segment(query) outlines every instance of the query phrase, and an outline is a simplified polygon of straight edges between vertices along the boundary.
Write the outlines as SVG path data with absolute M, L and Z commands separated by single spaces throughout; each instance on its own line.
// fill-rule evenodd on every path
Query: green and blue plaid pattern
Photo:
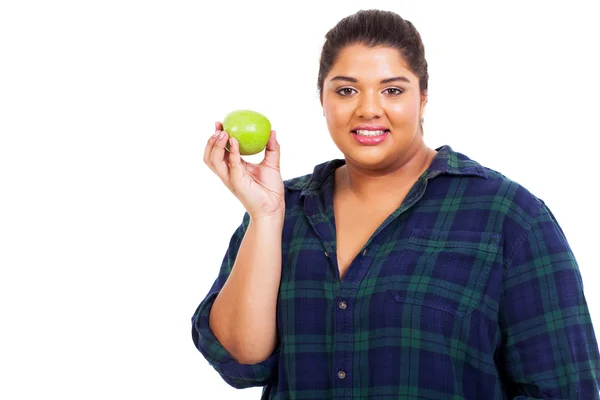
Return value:
M 457 399 L 489 400 L 512 399 L 599 399 L 600 357 L 577 262 L 559 225 L 544 202 L 516 183 L 443 145 L 427 171 L 420 177 L 402 203 L 371 236 L 341 281 L 336 259 L 336 240 L 333 207 L 334 171 L 345 162 L 338 159 L 316 166 L 312 174 L 286 181 L 286 217 L 282 234 L 282 276 L 277 307 L 278 347 L 268 359 L 256 365 L 241 365 L 223 348 L 209 328 L 209 313 L 214 300 L 228 277 L 249 220 L 247 213 L 232 238 L 216 281 L 191 318 L 194 344 L 227 383 L 237 388 L 264 386 L 263 399 Z

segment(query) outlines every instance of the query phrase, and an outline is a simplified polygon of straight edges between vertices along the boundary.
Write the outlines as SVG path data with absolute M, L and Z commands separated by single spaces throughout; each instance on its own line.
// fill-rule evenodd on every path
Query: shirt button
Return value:
M 347 307 L 347 303 L 345 301 L 341 301 L 338 304 L 338 306 L 341 310 L 345 310 Z
M 342 380 L 343 379 L 345 379 L 346 375 L 345 371 L 341 370 L 337 373 L 338 378 Z

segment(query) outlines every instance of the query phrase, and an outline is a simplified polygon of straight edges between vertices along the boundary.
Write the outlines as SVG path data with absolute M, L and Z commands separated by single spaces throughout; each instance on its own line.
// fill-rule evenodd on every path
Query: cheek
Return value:
M 334 128 L 345 127 L 349 123 L 353 113 L 352 108 L 347 105 L 342 104 L 333 102 L 330 102 L 325 104 L 323 108 L 327 124 L 330 128 Z
M 419 116 L 419 105 L 417 101 L 413 101 L 413 99 L 405 99 L 408 101 L 404 101 L 392 104 L 389 109 L 392 118 L 393 118 L 398 122 L 402 122 L 403 124 L 416 122 Z

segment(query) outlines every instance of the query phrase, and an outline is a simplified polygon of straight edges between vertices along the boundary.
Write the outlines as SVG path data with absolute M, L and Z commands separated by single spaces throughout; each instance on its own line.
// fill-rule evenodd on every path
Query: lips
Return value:
M 389 131 L 387 130 L 369 131 L 371 130 L 357 130 L 356 132 L 352 132 L 352 136 L 357 143 L 364 146 L 374 146 L 379 144 L 385 141 L 388 135 Z

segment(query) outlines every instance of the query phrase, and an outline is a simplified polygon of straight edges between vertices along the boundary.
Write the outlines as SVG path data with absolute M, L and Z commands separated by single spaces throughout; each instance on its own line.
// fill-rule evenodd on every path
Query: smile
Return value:
M 382 130 L 364 130 L 361 129 L 352 131 L 352 136 L 358 144 L 365 146 L 375 146 L 380 144 L 384 142 L 388 136 L 390 132 L 388 129 Z
M 373 137 L 382 135 L 388 132 L 390 130 L 357 130 L 352 132 L 357 134 L 357 135 L 369 137 Z

